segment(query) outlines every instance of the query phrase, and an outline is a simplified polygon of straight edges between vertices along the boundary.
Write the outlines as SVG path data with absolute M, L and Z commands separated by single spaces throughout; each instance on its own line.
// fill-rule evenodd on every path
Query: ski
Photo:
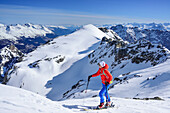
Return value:
M 101 110 L 110 108 L 114 108 L 115 106 L 113 103 L 111 106 L 107 107 L 100 108 L 96 107 L 83 108 L 84 111 L 97 110 Z

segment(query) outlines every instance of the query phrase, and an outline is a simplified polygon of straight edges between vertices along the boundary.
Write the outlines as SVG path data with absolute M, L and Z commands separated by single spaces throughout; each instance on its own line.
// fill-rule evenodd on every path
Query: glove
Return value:
M 88 81 L 90 81 L 90 78 L 93 76 L 91 75 L 89 76 L 88 77 Z
M 106 87 L 108 84 L 109 86 L 109 82 L 105 82 Z

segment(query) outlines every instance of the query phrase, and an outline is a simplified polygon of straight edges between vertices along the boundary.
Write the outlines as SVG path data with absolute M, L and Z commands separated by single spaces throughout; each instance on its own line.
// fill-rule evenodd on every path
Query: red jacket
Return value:
M 112 81 L 112 76 L 108 70 L 109 67 L 106 63 L 105 66 L 106 67 L 100 68 L 99 69 L 97 72 L 98 73 L 93 74 L 92 77 L 95 77 L 100 75 L 101 77 L 102 82 L 104 85 L 106 81 L 107 82 L 111 83 Z M 104 73 L 105 73 L 105 74 L 104 75 Z

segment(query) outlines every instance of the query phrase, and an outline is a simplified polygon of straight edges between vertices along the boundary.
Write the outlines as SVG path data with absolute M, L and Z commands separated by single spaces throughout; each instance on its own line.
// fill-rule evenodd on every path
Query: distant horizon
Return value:
M 80 26 L 89 25 L 87 24 L 83 24 L 79 25 L 73 24 L 43 24 L 30 22 L 26 23 L 11 23 L 7 24 L 2 22 L 0 22 L 0 24 L 9 25 L 17 25 L 18 24 L 22 25 L 27 24 L 39 25 L 43 25 L 48 26 L 48 25 L 61 26 Z M 132 22 L 130 23 L 118 23 L 112 24 L 114 23 L 106 24 L 91 24 L 93 25 L 116 25 L 123 24 L 121 25 L 132 24 L 154 24 L 152 23 L 157 24 L 170 24 L 170 22 L 165 22 L 161 23 L 151 22 L 148 23 L 144 22 L 146 23 L 142 22 Z M 88 23 L 90 24 L 92 23 Z
M 3 0 L 5 1 L 0 1 L 0 21 L 1 23 L 10 24 L 20 24 L 29 23 L 47 25 L 47 24 L 54 25 L 69 25 L 67 24 L 75 25 L 98 24 L 102 25 L 105 24 L 113 24 L 134 23 L 170 23 L 170 17 L 169 13 L 170 9 L 170 0 L 144 0 L 140 1 L 132 0 L 106 0 L 108 1 L 100 0 L 49 0 L 31 0 L 27 1 L 23 0 Z

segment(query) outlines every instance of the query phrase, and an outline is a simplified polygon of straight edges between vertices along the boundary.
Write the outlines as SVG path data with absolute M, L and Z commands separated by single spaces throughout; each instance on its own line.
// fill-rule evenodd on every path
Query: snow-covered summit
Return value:
M 109 39 L 109 36 L 104 33 L 96 27 L 92 25 L 86 25 L 79 30 L 67 36 L 63 36 L 59 37 L 48 43 L 39 47 L 34 51 L 30 53 L 25 57 L 24 58 L 22 62 L 16 64 L 15 66 L 17 67 L 9 77 L 11 77 L 8 83 L 10 85 L 23 88 L 40 94 L 44 95 L 48 94 L 51 89 L 52 88 L 47 88 L 45 86 L 49 80 L 52 80 L 54 76 L 62 77 L 59 75 L 65 72 L 78 61 L 84 58 L 85 57 L 100 44 L 100 42 L 103 37 L 108 37 Z M 75 74 L 71 73 L 68 75 L 61 76 L 65 79 L 58 80 L 61 81 L 56 83 L 58 84 L 53 86 L 59 89 L 55 92 L 58 93 L 55 97 L 55 98 L 60 99 L 61 95 L 67 90 L 67 87 L 77 82 L 77 79 L 79 80 L 79 77 L 77 78 L 77 73 L 75 70 Z M 68 80 L 72 78 L 76 78 L 73 80 Z M 62 88 L 61 89 L 60 85 L 63 84 Z M 64 83 L 68 84 L 64 86 Z M 83 76 L 84 75 L 80 75 L 78 76 Z M 66 82 L 62 82 L 63 80 Z M 63 83 L 59 84 L 61 82 Z

